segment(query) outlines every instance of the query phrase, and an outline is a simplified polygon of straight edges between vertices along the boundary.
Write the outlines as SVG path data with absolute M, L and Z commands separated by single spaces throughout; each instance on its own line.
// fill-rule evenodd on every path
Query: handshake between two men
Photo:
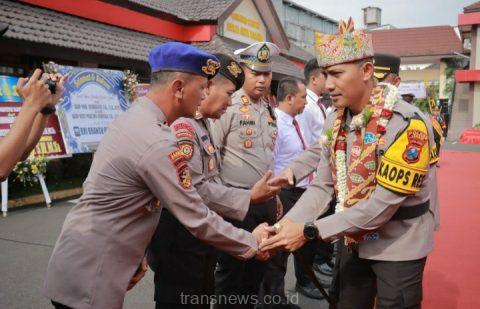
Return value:
M 280 250 L 286 250 L 291 252 L 295 251 L 301 247 L 308 241 L 304 234 L 305 225 L 302 223 L 296 223 L 286 218 L 283 218 L 272 226 L 270 226 L 266 223 L 262 223 L 251 232 L 256 238 L 259 246 L 259 250 L 255 259 L 266 260 L 270 258 Z M 285 186 L 293 186 L 295 182 L 293 172 L 290 168 L 287 168 L 276 176 L 271 178 L 273 172 L 269 171 L 252 187 L 252 203 L 254 196 L 264 196 L 261 198 L 257 198 L 257 201 L 265 200 L 268 191 L 270 197 L 279 193 L 280 189 Z M 277 220 L 281 218 L 283 213 L 281 202 L 277 196 Z

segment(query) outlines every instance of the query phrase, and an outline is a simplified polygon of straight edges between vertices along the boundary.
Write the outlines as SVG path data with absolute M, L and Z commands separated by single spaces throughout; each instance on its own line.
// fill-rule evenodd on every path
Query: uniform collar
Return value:
M 166 121 L 166 117 L 163 112 L 151 99 L 146 96 L 142 96 L 135 101 L 139 105 L 145 106 L 145 108 L 149 110 L 156 118 L 158 123 L 161 124 L 167 124 Z

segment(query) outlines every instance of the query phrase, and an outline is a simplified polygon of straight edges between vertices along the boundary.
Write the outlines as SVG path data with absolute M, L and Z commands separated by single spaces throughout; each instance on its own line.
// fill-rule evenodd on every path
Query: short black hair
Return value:
M 292 95 L 293 96 L 297 94 L 299 90 L 299 86 L 297 85 L 305 83 L 300 79 L 292 77 L 286 77 L 279 81 L 278 87 L 277 90 L 277 101 L 280 102 L 284 100 L 288 95 Z
M 309 83 L 311 76 L 316 73 L 317 70 L 320 70 L 317 59 L 315 58 L 313 58 L 307 62 L 304 69 L 305 82 L 308 83 Z
M 157 71 L 151 73 L 151 77 L 150 81 L 151 85 L 162 85 L 174 79 L 183 76 L 181 77 L 193 76 L 193 74 L 184 72 L 174 71 Z

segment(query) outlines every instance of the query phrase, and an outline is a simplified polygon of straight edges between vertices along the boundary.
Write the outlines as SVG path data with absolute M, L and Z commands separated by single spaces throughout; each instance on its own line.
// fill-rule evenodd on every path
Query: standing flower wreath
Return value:
M 21 181 L 25 187 L 28 183 L 29 187 L 38 182 L 38 175 L 44 175 L 46 172 L 47 161 L 42 155 L 37 157 L 33 157 L 21 162 L 18 162 L 12 171 L 18 176 L 15 177 L 15 181 Z
M 125 70 L 124 73 L 123 83 L 126 95 L 129 102 L 131 102 L 135 97 L 136 92 L 136 88 L 138 85 L 138 74 L 135 74 L 133 71 L 129 70 Z

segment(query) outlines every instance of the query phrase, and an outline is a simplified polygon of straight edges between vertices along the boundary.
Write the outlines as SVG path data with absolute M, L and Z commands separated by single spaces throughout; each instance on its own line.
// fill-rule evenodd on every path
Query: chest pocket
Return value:
M 206 139 L 208 140 L 202 142 L 202 151 L 203 171 L 204 175 L 208 178 L 215 176 L 218 172 L 219 167 L 218 164 L 218 159 L 217 150 L 211 142 L 210 139 Z

